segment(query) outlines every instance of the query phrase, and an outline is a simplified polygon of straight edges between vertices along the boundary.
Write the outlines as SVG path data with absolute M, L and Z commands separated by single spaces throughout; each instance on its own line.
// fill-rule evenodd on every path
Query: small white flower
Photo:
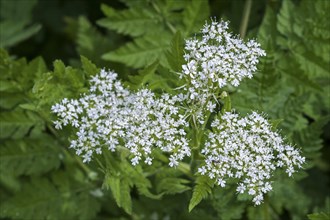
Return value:
M 62 123 L 59 121 L 55 121 L 54 124 L 55 124 L 55 128 L 58 129 L 62 129 Z
M 131 159 L 131 162 L 133 166 L 135 166 L 139 163 L 140 157 L 139 156 L 135 156 L 135 157 Z
M 250 188 L 248 192 L 249 195 L 255 195 L 256 193 L 256 191 L 252 188 Z
M 258 195 L 254 197 L 252 201 L 256 204 L 254 205 L 260 205 L 262 203 L 263 199 L 263 194 L 258 194 Z
M 170 160 L 169 166 L 171 167 L 175 167 L 178 166 L 179 163 L 178 162 L 176 158 L 172 155 L 171 156 L 169 160 Z
M 144 162 L 149 165 L 153 164 L 152 163 L 152 159 L 149 157 L 147 157 Z
M 226 181 L 220 178 L 217 180 L 217 184 L 222 187 L 225 187 Z
M 237 192 L 241 193 L 241 194 L 245 192 L 246 188 L 246 186 L 244 184 L 240 183 L 236 190 Z

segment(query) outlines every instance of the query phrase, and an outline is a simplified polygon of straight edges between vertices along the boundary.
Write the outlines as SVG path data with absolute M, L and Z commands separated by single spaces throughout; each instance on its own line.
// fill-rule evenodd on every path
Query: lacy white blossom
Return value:
M 208 110 L 213 111 L 214 101 L 210 101 L 210 98 L 215 97 L 211 100 L 216 100 L 219 89 L 229 85 L 237 87 L 242 79 L 247 78 L 252 78 L 252 74 L 257 70 L 256 65 L 258 64 L 260 56 L 266 56 L 265 51 L 261 49 L 259 43 L 253 40 L 246 42 L 228 32 L 228 23 L 224 21 L 217 22 L 213 21 L 210 25 L 206 23 L 201 31 L 202 35 L 202 39 L 196 39 L 186 40 L 185 48 L 186 52 L 184 58 L 187 63 L 182 66 L 183 71 L 180 75 L 181 78 L 185 78 L 187 84 L 185 88 L 188 93 L 189 100 L 194 103 L 198 103 L 198 106 L 203 106 L 207 105 Z
M 186 131 L 189 127 L 186 116 L 192 116 L 193 120 L 190 129 L 195 128 L 204 130 L 211 114 L 219 112 L 218 100 L 222 99 L 228 95 L 224 87 L 229 86 L 237 87 L 244 78 L 251 78 L 257 69 L 258 59 L 266 54 L 254 40 L 246 42 L 228 32 L 228 22 L 221 21 L 203 25 L 201 39 L 192 39 L 186 41 L 184 58 L 186 62 L 179 76 L 187 82 L 178 96 L 171 96 L 166 93 L 159 97 L 149 90 L 144 89 L 134 92 L 124 88 L 114 72 L 103 70 L 91 79 L 89 92 L 78 99 L 70 99 L 65 98 L 59 103 L 52 106 L 52 111 L 60 118 L 54 122 L 56 129 L 60 129 L 64 126 L 72 126 L 76 132 L 70 146 L 79 155 L 83 156 L 83 162 L 91 161 L 93 154 L 100 154 L 106 150 L 113 151 L 122 149 L 130 152 L 131 164 L 136 165 L 142 161 L 146 164 L 151 165 L 153 161 L 153 151 L 157 149 L 169 155 L 169 167 L 177 166 L 184 157 L 192 155 L 188 143 Z M 245 117 L 241 117 L 236 113 L 227 112 L 217 117 L 211 123 L 212 130 L 208 134 L 201 152 L 205 159 L 198 169 L 198 173 L 207 176 L 220 186 L 225 187 L 227 183 L 233 179 L 237 182 L 237 193 L 246 193 L 253 196 L 253 202 L 258 206 L 263 200 L 264 194 L 272 190 L 271 179 L 277 168 L 285 169 L 286 173 L 290 176 L 294 173 L 296 168 L 301 168 L 305 160 L 300 154 L 298 150 L 286 144 L 279 134 L 274 130 L 267 120 L 257 113 L 253 112 Z M 195 138 L 199 144 L 202 137 L 197 131 Z
M 300 168 L 306 159 L 300 155 L 298 150 L 284 143 L 283 139 L 276 132 L 272 131 L 271 125 L 262 116 L 255 112 L 241 119 L 238 114 L 227 112 L 218 119 L 215 119 L 212 124 L 213 131 L 209 133 L 208 139 L 202 152 L 205 156 L 205 164 L 198 169 L 198 172 L 203 175 L 207 175 L 223 188 L 226 184 L 226 180 L 230 178 L 236 178 L 238 181 L 237 193 L 242 193 L 246 192 L 254 197 L 253 202 L 258 206 L 263 200 L 263 195 L 272 189 L 270 179 L 274 171 L 278 168 L 284 168 L 290 177 L 295 171 L 295 167 Z
M 175 166 L 186 156 L 190 156 L 190 150 L 184 128 L 188 126 L 180 112 L 179 105 L 175 105 L 179 98 L 175 96 L 171 97 L 165 94 L 158 98 L 151 91 L 144 89 L 134 93 L 124 88 L 120 81 L 116 80 L 117 74 L 103 70 L 97 75 L 90 80 L 91 85 L 89 93 L 76 100 L 63 99 L 60 103 L 53 105 L 52 110 L 60 119 L 55 122 L 55 127 L 59 129 L 67 125 L 71 125 L 77 129 L 76 138 L 71 141 L 71 147 L 75 149 L 77 154 L 82 156 L 85 162 L 90 162 L 93 153 L 101 154 L 104 147 L 111 151 L 115 151 L 120 146 L 128 148 L 132 155 L 131 161 L 134 166 L 142 160 L 149 165 L 152 163 L 152 150 L 156 147 L 170 154 L 170 166 Z

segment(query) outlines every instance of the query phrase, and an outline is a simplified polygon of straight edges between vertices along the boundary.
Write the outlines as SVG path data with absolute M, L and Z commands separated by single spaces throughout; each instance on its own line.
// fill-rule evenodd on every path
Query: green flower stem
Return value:
M 197 160 L 199 159 L 200 147 L 200 140 L 199 135 L 200 137 L 200 132 L 198 128 L 194 128 L 193 131 L 193 143 L 192 154 L 190 164 L 190 169 L 192 173 L 194 173 L 196 172 L 197 164 Z
M 197 161 L 201 159 L 202 157 L 201 153 L 200 155 L 201 149 L 201 145 L 202 139 L 205 133 L 205 129 L 208 121 L 211 114 L 211 112 L 205 111 L 207 112 L 206 115 L 205 120 L 202 126 L 198 125 L 194 119 L 193 128 L 193 142 L 192 155 L 190 165 L 191 172 L 195 173 L 197 166 Z M 204 111 L 206 109 L 206 105 L 210 99 L 209 97 L 208 99 L 203 107 Z
M 244 38 L 246 34 L 247 29 L 250 15 L 252 3 L 252 0 L 246 0 L 245 2 L 243 14 L 240 27 L 240 34 L 241 38 Z
M 266 194 L 264 199 L 263 210 L 264 219 L 267 220 L 271 220 L 270 214 L 269 211 L 269 198 L 267 194 Z

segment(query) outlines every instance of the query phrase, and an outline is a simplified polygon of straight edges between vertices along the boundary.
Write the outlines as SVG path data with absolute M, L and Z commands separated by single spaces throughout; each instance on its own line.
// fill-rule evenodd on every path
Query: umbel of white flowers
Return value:
M 272 189 L 270 181 L 273 172 L 278 168 L 285 168 L 288 175 L 291 176 L 294 171 L 295 166 L 301 167 L 305 160 L 305 157 L 300 156 L 299 151 L 290 146 L 285 144 L 279 134 L 273 131 L 271 125 L 262 116 L 255 112 L 253 112 L 245 117 L 241 118 L 235 113 L 226 112 L 221 116 L 213 121 L 211 125 L 213 131 L 210 132 L 204 148 L 201 153 L 205 155 L 205 162 L 197 171 L 203 175 L 208 175 L 211 179 L 215 179 L 216 183 L 222 187 L 226 186 L 226 179 L 232 178 L 236 178 L 238 181 L 237 193 L 241 193 L 248 192 L 248 194 L 254 196 L 253 202 L 258 206 L 263 199 L 263 195 Z
M 231 86 L 237 87 L 244 78 L 252 78 L 254 72 L 257 70 L 258 58 L 266 55 L 265 51 L 260 48 L 260 44 L 254 40 L 250 40 L 246 43 L 237 36 L 233 36 L 228 30 L 228 22 L 222 21 L 218 22 L 214 21 L 210 24 L 206 23 L 201 31 L 201 39 L 197 38 L 186 40 L 184 58 L 187 63 L 182 66 L 183 70 L 179 77 L 185 79 L 187 83 L 184 88 L 187 92 L 188 97 L 188 101 L 197 107 L 194 111 L 196 119 L 203 125 L 204 119 L 203 114 L 200 110 L 202 106 L 206 106 L 210 113 L 214 111 L 220 89 L 230 85 Z
M 228 22 L 220 21 L 205 25 L 202 31 L 202 40 L 186 40 L 186 53 L 184 57 L 188 64 L 182 65 L 183 71 L 179 76 L 187 81 L 181 93 L 175 96 L 164 94 L 159 98 L 151 90 L 144 89 L 134 92 L 124 88 L 114 72 L 103 70 L 91 79 L 89 92 L 76 99 L 65 99 L 51 107 L 52 111 L 60 118 L 55 122 L 55 128 L 60 129 L 64 126 L 70 125 L 76 129 L 75 137 L 71 141 L 70 147 L 76 150 L 77 154 L 82 156 L 84 162 L 91 161 L 93 153 L 101 154 L 103 150 L 115 151 L 119 148 L 129 150 L 132 165 L 137 165 L 141 160 L 148 165 L 152 164 L 154 150 L 157 149 L 169 155 L 169 166 L 176 167 L 182 159 L 191 155 L 191 147 L 185 133 L 189 128 L 188 116 L 192 115 L 200 124 L 204 123 L 205 115 L 214 112 L 218 96 L 227 85 L 238 86 L 241 80 L 246 77 L 251 78 L 258 62 L 258 58 L 266 54 L 254 40 L 246 43 L 227 32 Z M 305 158 L 299 155 L 299 151 L 284 143 L 279 134 L 272 130 L 271 125 L 260 115 L 254 112 L 243 118 L 234 113 L 229 112 L 216 116 L 211 125 L 212 130 L 205 139 L 205 144 L 201 152 L 205 158 L 198 170 L 199 175 L 206 175 L 224 188 L 227 179 L 237 179 L 238 184 L 237 192 L 242 194 L 246 192 L 254 197 L 253 201 L 257 206 L 262 202 L 264 194 L 272 189 L 270 179 L 277 168 L 285 168 L 290 177 L 297 167 L 301 168 Z
M 151 154 L 154 147 L 170 154 L 170 166 L 175 166 L 186 156 L 190 156 L 190 150 L 184 129 L 188 124 L 180 112 L 179 105 L 175 105 L 179 100 L 177 96 L 170 97 L 169 95 L 165 94 L 158 98 L 150 91 L 146 89 L 141 90 L 135 93 L 131 92 L 123 87 L 120 81 L 116 80 L 117 74 L 110 71 L 101 70 L 100 74 L 94 76 L 90 82 L 91 85 L 89 93 L 76 100 L 63 99 L 60 103 L 56 104 L 52 107 L 52 111 L 58 115 L 60 119 L 55 122 L 55 127 L 60 128 L 69 124 L 77 128 L 76 139 L 71 140 L 71 148 L 75 149 L 78 155 L 82 155 L 84 162 L 89 162 L 94 152 L 98 154 L 102 154 L 102 145 L 111 151 L 114 151 L 120 146 L 127 148 L 133 156 L 131 160 L 133 165 L 137 165 L 142 158 L 146 164 L 152 164 L 152 159 Z

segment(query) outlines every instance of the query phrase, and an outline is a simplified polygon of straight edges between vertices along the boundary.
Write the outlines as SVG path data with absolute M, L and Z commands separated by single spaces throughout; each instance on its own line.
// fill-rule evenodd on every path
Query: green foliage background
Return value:
M 234 33 L 239 33 L 246 0 L 141 0 L 99 1 L 77 0 L 72 1 L 52 0 L 0 0 L 0 96 L 0 218 L 32 220 L 47 219 L 247 219 L 329 219 L 330 196 L 329 181 L 330 135 L 329 131 L 330 89 L 330 2 L 325 0 L 253 0 L 247 30 L 247 38 L 257 38 L 268 55 L 262 59 L 258 72 L 252 80 L 247 80 L 236 90 L 231 91 L 232 106 L 241 113 L 247 113 L 253 109 L 265 112 L 273 119 L 281 119 L 279 126 L 281 133 L 302 150 L 303 154 L 307 159 L 305 170 L 296 174 L 293 179 L 279 174 L 272 191 L 261 206 L 255 207 L 243 196 L 237 196 L 233 187 L 215 188 L 205 179 L 195 176 L 188 164 L 183 163 L 176 170 L 165 167 L 167 160 L 162 154 L 157 155 L 157 161 L 151 166 L 132 167 L 127 160 L 125 152 L 106 155 L 86 165 L 69 148 L 70 129 L 54 130 L 52 122 L 55 118 L 50 112 L 50 106 L 65 97 L 77 97 L 88 89 L 88 78 L 104 67 L 114 69 L 123 81 L 133 89 L 147 87 L 156 92 L 173 92 L 174 87 L 180 86 L 173 73 L 181 70 L 184 39 L 194 36 L 209 17 L 223 18 L 230 21 L 230 27 Z

